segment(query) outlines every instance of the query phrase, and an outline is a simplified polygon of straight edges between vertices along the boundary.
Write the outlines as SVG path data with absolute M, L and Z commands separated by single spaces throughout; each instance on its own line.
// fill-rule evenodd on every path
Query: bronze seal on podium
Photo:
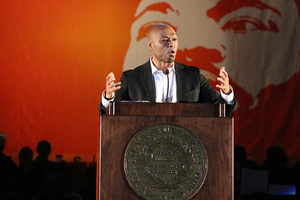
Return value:
M 129 184 L 136 193 L 141 197 L 148 200 L 167 200 L 172 199 L 181 200 L 189 199 L 197 193 L 205 181 L 208 167 L 207 156 L 204 147 L 198 137 L 186 128 L 175 124 L 167 123 L 159 123 L 147 127 L 136 134 L 129 143 L 126 150 L 124 158 L 124 168 L 126 177 Z

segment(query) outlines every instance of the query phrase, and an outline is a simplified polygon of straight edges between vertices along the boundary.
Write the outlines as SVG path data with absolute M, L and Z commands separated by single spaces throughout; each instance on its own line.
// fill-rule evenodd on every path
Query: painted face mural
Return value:
M 176 61 L 189 65 L 197 66 L 211 83 L 213 87 L 217 84 L 215 81 L 221 67 L 225 66 L 231 80 L 231 84 L 234 88 L 238 103 L 234 115 L 236 119 L 236 142 L 244 145 L 248 141 L 250 151 L 265 142 L 266 146 L 272 143 L 272 137 L 267 143 L 265 138 L 274 131 L 269 125 L 277 122 L 282 125 L 285 121 L 284 117 L 269 121 L 271 115 L 268 109 L 279 104 L 290 104 L 289 100 L 283 97 L 285 102 L 273 102 L 280 89 L 284 87 L 289 88 L 285 84 L 293 85 L 292 77 L 299 72 L 299 60 L 300 38 L 300 24 L 297 7 L 295 1 L 287 1 L 255 0 L 251 1 L 243 0 L 214 0 L 200 1 L 192 0 L 188 3 L 179 0 L 151 1 L 144 0 L 140 2 L 135 14 L 136 19 L 131 28 L 131 42 L 126 55 L 123 67 L 124 70 L 130 69 L 142 64 L 148 60 L 151 54 L 147 46 L 147 33 L 153 25 L 160 22 L 168 24 L 176 30 L 178 38 L 178 49 Z M 255 133 L 262 137 L 258 139 L 251 139 L 250 135 Z M 275 132 L 281 129 L 279 124 Z M 264 107 L 266 112 L 261 113 Z M 254 128 L 258 126 L 265 128 Z

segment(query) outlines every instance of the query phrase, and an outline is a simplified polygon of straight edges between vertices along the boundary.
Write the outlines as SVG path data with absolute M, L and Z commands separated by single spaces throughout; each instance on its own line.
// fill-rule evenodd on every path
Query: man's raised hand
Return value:
M 110 99 L 114 97 L 115 95 L 115 91 L 119 90 L 121 87 L 121 82 L 119 82 L 115 83 L 114 81 L 116 80 L 114 75 L 111 71 L 111 74 L 110 72 L 106 78 L 106 88 L 105 97 L 106 99 Z

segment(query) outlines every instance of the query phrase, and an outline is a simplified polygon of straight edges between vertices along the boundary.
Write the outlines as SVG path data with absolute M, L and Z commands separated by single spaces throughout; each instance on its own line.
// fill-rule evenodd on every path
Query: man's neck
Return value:
M 153 64 L 157 70 L 162 70 L 164 73 L 166 69 L 174 67 L 173 66 L 174 62 L 170 63 L 163 62 L 155 60 L 153 57 L 151 59 Z

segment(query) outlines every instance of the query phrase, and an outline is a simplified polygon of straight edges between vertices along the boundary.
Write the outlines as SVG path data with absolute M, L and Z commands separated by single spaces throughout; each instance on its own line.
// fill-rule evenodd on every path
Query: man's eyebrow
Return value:
M 158 3 L 152 4 L 148 6 L 138 14 L 139 15 L 135 17 L 138 18 L 146 12 L 149 11 L 156 11 L 161 12 L 166 14 L 168 9 L 169 9 L 174 12 L 175 11 L 171 6 L 171 5 L 165 2 L 160 2 L 162 3 Z M 177 13 L 178 15 L 178 11 L 176 11 Z
M 267 5 L 260 0 L 234 0 L 236 1 L 228 0 L 221 0 L 221 1 L 217 3 L 217 5 L 207 11 L 207 15 L 208 17 L 213 19 L 217 22 L 219 22 L 221 18 L 228 14 L 244 7 L 252 7 L 261 10 L 267 9 L 272 11 L 280 16 L 281 16 L 281 14 L 279 10 Z

